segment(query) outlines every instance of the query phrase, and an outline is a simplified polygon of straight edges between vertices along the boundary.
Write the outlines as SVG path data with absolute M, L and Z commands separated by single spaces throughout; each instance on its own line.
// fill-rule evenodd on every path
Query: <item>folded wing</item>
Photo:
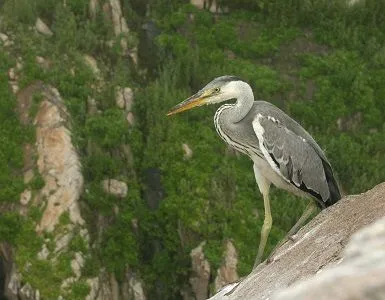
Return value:
M 253 128 L 257 136 L 259 142 L 259 146 L 265 158 L 276 173 L 280 175 L 284 180 L 305 192 L 311 195 L 317 199 L 321 207 L 325 207 L 330 200 L 331 194 L 327 177 L 325 173 L 325 163 L 312 146 L 306 139 L 296 134 L 287 128 L 277 119 L 267 115 L 263 115 L 259 113 L 253 121 Z

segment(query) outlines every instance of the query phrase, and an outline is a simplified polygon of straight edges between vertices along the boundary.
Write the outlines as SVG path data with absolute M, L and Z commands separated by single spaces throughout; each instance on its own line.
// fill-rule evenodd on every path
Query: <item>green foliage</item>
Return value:
M 229 156 L 212 128 L 212 109 L 192 111 L 166 120 L 162 117 L 167 110 L 216 76 L 233 73 L 250 82 L 258 99 L 289 98 L 294 91 L 299 101 L 279 102 L 314 135 L 326 151 L 346 191 L 353 192 L 363 191 L 384 180 L 384 118 L 384 91 L 380 78 L 384 78 L 381 65 L 384 54 L 380 41 L 384 40 L 382 34 L 362 21 L 349 19 L 352 12 L 339 3 L 313 2 L 309 1 L 301 2 L 294 0 L 284 4 L 278 1 L 240 2 L 222 2 L 232 9 L 244 5 L 258 13 L 253 15 L 240 11 L 216 18 L 206 11 L 199 11 L 187 4 L 171 11 L 158 21 L 164 32 L 158 38 L 159 47 L 164 49 L 163 68 L 158 78 L 137 96 L 137 112 L 144 138 L 142 147 L 136 155 L 142 158 L 140 168 L 156 167 L 162 170 L 162 182 L 167 194 L 158 211 L 142 221 L 142 229 L 146 239 L 160 241 L 164 248 L 153 256 L 144 270 L 147 281 L 160 280 L 167 286 L 174 286 L 180 280 L 185 283 L 188 275 L 181 266 L 176 266 L 170 261 L 181 260 L 203 240 L 207 241 L 204 251 L 214 269 L 221 263 L 224 239 L 232 238 L 240 255 L 239 272 L 243 275 L 250 271 L 258 245 L 263 213 L 263 205 L 256 187 L 250 161 L 246 158 Z M 294 224 L 307 203 L 285 192 L 272 190 L 273 226 L 267 247 L 267 252 L 272 250 L 274 246 Z M 358 113 L 360 121 L 356 129 L 343 132 L 336 126 L 339 118 L 350 118 Z M 317 41 L 338 48 L 323 55 L 317 54 Z M 305 88 L 312 81 L 316 87 L 311 99 L 305 99 L 307 90 L 294 90 L 296 84 Z M 191 160 L 184 160 L 181 143 L 189 144 L 194 154 Z M 306 23 L 313 25 L 314 38 L 301 28 Z M 176 297 L 172 288 L 163 295 L 167 300 Z M 373 24 L 380 29 L 383 21 L 379 17 Z M 300 43 L 304 36 L 309 44 Z M 183 279 L 172 277 L 178 273 Z M 364 48 L 362 41 L 369 41 Z M 291 48 L 292 54 L 284 53 Z
M 68 211 L 66 211 L 62 213 L 59 218 L 59 224 L 63 226 L 64 226 L 71 223 L 70 220 L 70 215 Z
M 74 275 L 71 266 L 74 251 L 82 251 L 84 254 L 87 249 L 83 239 L 77 234 L 71 241 L 69 247 L 69 251 L 55 254 L 55 260 L 42 260 L 38 258 L 37 253 L 41 250 L 44 242 L 52 254 L 55 247 L 55 242 L 53 233 L 45 233 L 44 236 L 37 235 L 35 229 L 36 223 L 28 219 L 16 215 L 3 215 L 0 227 L 0 238 L 4 238 L 15 245 L 16 253 L 15 260 L 19 268 L 23 275 L 23 279 L 34 287 L 38 288 L 41 294 L 47 299 L 56 299 L 61 295 L 73 299 L 84 299 L 85 293 L 89 291 L 88 285 L 81 280 L 73 284 L 70 291 L 63 291 L 61 287 L 63 280 Z M 64 221 L 62 221 L 55 230 L 55 234 L 61 231 Z
M 12 1 L 7 1 L 4 5 L 2 9 L 5 15 L 13 21 L 16 22 L 23 22 L 31 24 L 35 21 L 36 16 L 36 12 L 34 8 L 34 3 L 30 1 L 26 0 L 16 0 Z
M 0 222 L 0 241 L 6 241 L 11 244 L 14 244 L 17 237 L 21 229 L 20 221 L 20 217 L 15 213 L 6 213 L 1 215 Z
M 103 115 L 96 115 L 91 117 L 87 119 L 85 129 L 86 127 L 86 132 L 92 141 L 94 141 L 103 147 L 108 149 L 125 142 L 125 138 L 127 135 L 127 122 L 122 111 L 116 108 L 112 109 L 109 109 L 103 112 Z
M 33 94 L 31 106 L 29 112 L 31 120 L 35 118 L 39 108 L 39 106 L 43 98 L 43 96 L 39 94 L 40 95 L 35 94 L 34 96 Z
M 71 299 L 78 300 L 82 300 L 86 298 L 90 291 L 90 286 L 84 281 L 78 281 L 73 284 L 71 288 L 71 293 L 70 295 Z
M 35 223 L 39 222 L 43 214 L 43 209 L 36 206 L 33 206 L 29 208 L 28 216 L 30 217 L 32 221 L 37 222 Z
M 117 220 L 117 224 L 105 232 L 104 241 L 100 253 L 105 266 L 106 266 L 108 271 L 113 272 L 120 278 L 123 278 L 127 264 L 135 267 L 138 263 L 138 248 L 135 236 L 126 228 L 130 228 L 131 224 L 131 217 L 126 213 L 124 216 Z M 115 259 L 119 256 L 119 260 Z
M 214 240 L 208 241 L 208 244 L 204 246 L 204 252 L 205 256 L 208 260 L 210 263 L 211 268 L 213 268 L 213 270 L 217 270 L 221 265 L 222 261 L 223 263 L 223 258 L 224 248 L 220 241 L 213 239 Z
M 18 265 L 23 269 L 29 262 L 36 260 L 36 254 L 40 251 L 43 241 L 42 237 L 38 236 L 35 231 L 35 224 L 30 220 L 22 218 L 20 221 L 21 229 L 19 233 L 16 237 L 15 241 L 17 252 L 15 260 Z
M 16 101 L 8 86 L 7 73 L 8 69 L 13 65 L 14 61 L 4 52 L 0 52 L 0 120 L 1 124 L 0 131 L 0 182 L 1 186 L 0 193 L 0 202 L 11 202 L 18 201 L 20 193 L 21 193 L 24 187 L 23 182 L 23 178 L 20 174 L 23 165 L 22 146 L 28 136 L 20 124 L 16 112 Z
M 62 293 L 60 289 L 63 279 L 72 276 L 71 261 L 71 256 L 61 254 L 56 264 L 54 266 L 51 261 L 45 260 L 39 260 L 35 258 L 34 260 L 29 260 L 28 266 L 23 265 L 25 272 L 23 278 L 33 286 L 39 287 L 39 292 L 43 295 L 48 299 L 56 299 Z
M 251 161 L 228 150 L 213 129 L 212 118 L 215 107 L 198 109 L 170 118 L 164 117 L 168 109 L 197 90 L 214 77 L 230 73 L 239 76 L 251 84 L 256 98 L 270 101 L 287 111 L 311 133 L 325 150 L 347 193 L 362 192 L 385 179 L 385 100 L 384 1 L 367 0 L 348 8 L 340 1 L 221 0 L 220 6 L 230 8 L 228 13 L 217 15 L 198 9 L 182 0 L 163 0 L 150 2 L 150 17 L 162 31 L 156 40 L 161 64 L 155 79 L 148 79 L 135 69 L 130 58 L 122 54 L 121 39 L 126 38 L 131 48 L 138 44 L 143 20 L 136 12 L 133 1 L 122 1 L 123 12 L 130 23 L 130 33 L 113 38 L 113 48 L 105 43 L 114 36 L 112 24 L 100 9 L 94 18 L 88 17 L 88 1 L 67 0 L 66 5 L 52 0 L 7 0 L 1 9 L 6 25 L 17 37 L 12 50 L 24 59 L 19 82 L 21 89 L 36 79 L 57 87 L 69 111 L 72 136 L 82 161 L 85 189 L 81 199 L 85 204 L 81 215 L 86 216 L 92 238 L 96 238 L 96 215 L 105 218 L 108 224 L 101 237 L 100 246 L 90 250 L 77 232 L 70 244 L 68 252 L 60 255 L 56 265 L 36 259 L 43 243 L 43 236 L 36 236 L 35 227 L 42 214 L 42 208 L 31 207 L 27 218 L 5 213 L 0 220 L 0 239 L 16 245 L 16 261 L 26 280 L 38 288 L 44 299 L 57 299 L 63 279 L 73 275 L 69 265 L 74 251 L 86 253 L 83 277 L 95 277 L 103 266 L 121 279 L 128 265 L 144 279 L 149 299 L 180 299 L 180 291 L 190 276 L 190 251 L 205 240 L 204 252 L 211 265 L 213 278 L 222 261 L 225 241 L 231 238 L 239 254 L 238 273 L 244 275 L 250 271 L 254 261 L 263 220 L 263 200 L 256 186 Z M 17 201 L 24 188 L 22 177 L 22 144 L 32 139 L 29 129 L 20 127 L 16 112 L 16 100 L 8 86 L 6 73 L 16 62 L 4 50 L 0 54 L 0 201 Z M 307 203 L 285 192 L 272 189 L 271 198 L 273 225 L 267 247 L 270 252 L 299 217 Z M 143 174 L 147 168 L 159 169 L 165 194 L 156 211 L 148 209 L 143 198 L 149 188 Z M 115 107 L 115 93 L 118 86 L 136 88 L 134 110 L 137 123 L 129 128 L 124 112 Z M 127 183 L 129 190 L 127 198 L 119 199 L 106 193 L 101 186 L 101 181 L 108 178 L 116 178 Z M 90 289 L 82 277 L 65 296 L 69 299 L 84 299 Z M 55 34 L 49 38 L 38 34 L 29 28 L 39 15 Z M 101 78 L 94 75 L 84 61 L 84 53 L 97 58 Z M 37 55 L 46 57 L 50 63 L 48 70 L 42 70 L 35 61 Z M 42 189 L 44 181 L 36 175 L 30 186 L 33 190 Z M 63 214 L 57 230 L 62 232 L 69 221 L 69 214 Z M 184 159 L 183 143 L 188 144 L 194 153 L 191 159 Z M 134 155 L 134 167 L 123 149 L 128 143 Z M 36 94 L 30 113 L 35 114 L 41 99 Z M 95 99 L 97 111 L 89 112 L 88 98 Z M 44 238 L 53 240 L 46 245 L 52 251 L 54 247 L 53 237 L 46 234 Z
M 88 249 L 87 250 L 87 245 L 83 237 L 82 237 L 78 234 L 72 238 L 72 239 L 69 246 L 69 250 L 74 252 L 78 252 L 87 253 Z
M 383 125 L 385 121 L 382 98 L 385 94 L 383 94 L 379 82 L 383 75 L 373 60 L 377 61 L 379 56 L 368 58 L 360 56 L 358 52 L 339 50 L 325 56 L 305 56 L 302 61 L 303 67 L 301 73 L 303 81 L 311 79 L 315 80 L 317 88 L 311 108 L 306 103 L 300 102 L 295 102 L 290 105 L 292 113 L 316 134 L 331 160 L 337 172 L 346 191 L 350 193 L 356 193 L 368 189 L 385 178 L 385 166 L 383 146 Z
M 39 190 L 44 187 L 45 183 L 45 182 L 41 175 L 37 173 L 30 182 L 29 185 L 33 190 Z
M 86 256 L 83 269 L 82 268 L 82 273 L 84 277 L 89 278 L 97 277 L 99 274 L 101 265 L 99 259 L 93 255 L 90 255 Z

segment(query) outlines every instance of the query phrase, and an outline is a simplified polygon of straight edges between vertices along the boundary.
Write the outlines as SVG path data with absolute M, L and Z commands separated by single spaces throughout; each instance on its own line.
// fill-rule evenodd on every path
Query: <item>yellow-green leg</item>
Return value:
M 261 232 L 260 238 L 260 242 L 256 259 L 255 258 L 254 268 L 261 263 L 263 257 L 264 251 L 269 235 L 272 225 L 272 218 L 270 206 L 269 193 L 270 183 L 260 172 L 256 165 L 254 163 L 254 172 L 257 184 L 263 196 L 264 202 L 264 211 L 265 209 L 264 217 L 264 221 Z
M 305 210 L 300 218 L 292 228 L 287 234 L 286 237 L 289 238 L 297 233 L 298 231 L 309 218 L 313 213 L 317 211 L 317 206 L 315 200 L 311 199 L 307 206 Z
M 309 218 L 313 213 L 317 211 L 317 206 L 315 200 L 311 199 L 305 210 L 300 218 L 296 223 L 286 235 L 283 240 L 279 243 L 278 244 L 271 253 L 267 261 L 271 261 L 273 256 L 278 248 L 284 244 L 287 241 L 292 238 L 292 236 L 296 234 L 298 231 Z
M 265 214 L 264 221 L 261 232 L 260 242 L 256 259 L 255 258 L 254 268 L 259 265 L 262 261 L 263 256 L 265 247 L 267 242 L 272 225 L 272 219 L 270 206 L 270 202 L 268 194 L 264 195 L 263 194 L 264 200 L 264 204 Z

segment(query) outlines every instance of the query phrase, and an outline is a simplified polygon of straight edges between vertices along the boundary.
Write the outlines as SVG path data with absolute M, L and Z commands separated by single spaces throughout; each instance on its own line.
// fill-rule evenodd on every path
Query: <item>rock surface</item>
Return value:
M 90 0 L 89 5 L 89 14 L 92 20 L 94 20 L 96 17 L 97 13 L 100 8 L 100 4 L 98 0 Z
M 237 274 L 238 255 L 237 251 L 233 244 L 230 240 L 226 240 L 226 248 L 224 261 L 220 268 L 218 269 L 216 278 L 215 279 L 215 290 L 218 291 L 227 284 L 235 281 L 239 279 L 238 272 Z
M 100 80 L 101 78 L 101 72 L 98 66 L 97 62 L 95 58 L 89 55 L 85 54 L 86 55 L 83 55 L 84 60 L 86 64 L 91 70 L 97 79 Z
M 192 268 L 194 275 L 190 279 L 190 283 L 196 300 L 200 300 L 205 299 L 208 295 L 208 288 L 210 276 L 210 265 L 203 252 L 203 246 L 206 244 L 203 241 L 199 246 L 193 249 L 190 254 L 192 261 Z
M 114 31 L 116 36 L 120 35 L 122 33 L 128 33 L 129 31 L 126 20 L 125 19 L 122 12 L 120 1 L 116 0 L 109 0 L 110 8 L 111 6 L 111 11 L 112 19 L 114 27 Z
M 334 299 L 344 300 L 353 299 L 372 300 L 381 299 L 385 299 L 385 216 L 375 223 L 368 226 L 353 235 L 351 240 L 345 249 L 343 259 L 341 263 L 327 268 L 308 281 L 302 281 L 294 285 L 286 290 L 275 295 L 272 299 L 279 300 L 306 300 L 317 299 L 321 300 Z
M 220 13 L 227 12 L 228 10 L 227 8 L 223 8 L 218 6 L 218 2 L 220 1 L 212 0 L 190 0 L 190 3 L 200 9 L 207 9 L 212 13 Z
M 189 159 L 192 158 L 193 154 L 193 152 L 189 145 L 185 143 L 182 144 L 182 150 L 183 148 L 184 155 L 183 155 L 185 159 Z
M 323 211 L 299 231 L 294 242 L 288 241 L 277 251 L 274 257 L 274 261 L 267 265 L 262 264 L 240 282 L 224 288 L 210 299 L 214 300 L 221 299 L 225 300 L 242 299 L 329 299 L 385 299 L 384 279 L 385 275 L 385 223 L 384 219 L 354 235 L 350 244 L 344 252 L 345 246 L 355 232 L 385 215 L 385 182 L 363 194 L 347 196 L 333 206 Z M 305 279 L 311 280 L 297 284 L 296 282 Z
M 43 94 L 43 98 L 34 121 L 36 125 L 36 141 L 38 157 L 37 166 L 45 184 L 41 191 L 41 196 L 47 200 L 47 206 L 43 213 L 40 223 L 38 227 L 38 231 L 52 231 L 58 222 L 60 217 L 64 212 L 68 211 L 71 221 L 75 224 L 83 224 L 84 222 L 81 216 L 78 201 L 83 188 L 83 176 L 81 172 L 80 161 L 77 153 L 72 143 L 70 131 L 66 128 L 65 123 L 67 115 L 66 109 L 60 96 L 56 90 L 48 87 Z
M 105 192 L 120 198 L 122 198 L 126 197 L 128 190 L 127 184 L 125 182 L 119 181 L 115 179 L 105 179 L 107 180 L 103 180 L 102 185 Z
M 116 105 L 121 109 L 123 109 L 127 112 L 131 112 L 134 100 L 134 94 L 131 88 L 127 87 L 123 88 L 119 87 L 117 87 L 116 94 Z
M 53 34 L 53 33 L 47 25 L 39 18 L 37 18 L 35 25 L 36 30 L 40 33 L 47 36 L 52 36 Z
M 145 297 L 142 281 L 136 278 L 137 277 L 128 270 L 125 274 L 123 280 L 120 285 L 117 281 L 114 274 L 108 274 L 103 268 L 100 272 L 99 276 L 88 280 L 87 281 L 90 287 L 90 292 L 84 300 L 103 300 L 108 299 L 115 300 L 119 299 L 138 300 L 146 300 L 146 295 Z
M 130 30 L 127 25 L 127 21 L 123 15 L 123 9 L 122 11 L 121 1 L 117 0 L 110 0 L 104 3 L 103 8 L 105 14 L 107 18 L 111 20 L 113 25 L 115 36 L 120 38 L 120 44 L 122 51 L 122 55 L 129 55 L 136 66 L 138 61 L 137 54 L 137 49 L 138 48 L 134 47 L 130 49 L 128 41 L 127 36 Z M 115 42 L 111 40 L 108 44 L 112 46 Z

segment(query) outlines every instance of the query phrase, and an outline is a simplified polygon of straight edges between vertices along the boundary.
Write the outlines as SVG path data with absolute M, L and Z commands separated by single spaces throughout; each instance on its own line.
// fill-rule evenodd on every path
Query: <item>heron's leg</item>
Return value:
M 311 199 L 305 210 L 300 218 L 296 223 L 286 235 L 281 242 L 277 244 L 277 245 L 271 253 L 267 261 L 271 261 L 272 258 L 278 248 L 280 247 L 288 240 L 294 235 L 298 232 L 298 231 L 309 218 L 317 209 L 317 207 L 316 202 L 312 199 Z
M 254 268 L 261 263 L 263 257 L 264 251 L 269 234 L 271 229 L 272 223 L 272 219 L 270 206 L 269 193 L 270 183 L 260 172 L 254 163 L 253 169 L 254 167 L 254 172 L 257 183 L 260 190 L 263 196 L 264 202 L 264 208 L 265 212 L 264 221 L 261 232 L 260 242 L 256 259 L 255 258 Z
M 291 237 L 297 233 L 298 231 L 309 218 L 313 213 L 317 211 L 317 206 L 315 200 L 311 199 L 301 217 L 286 235 L 287 239 Z

